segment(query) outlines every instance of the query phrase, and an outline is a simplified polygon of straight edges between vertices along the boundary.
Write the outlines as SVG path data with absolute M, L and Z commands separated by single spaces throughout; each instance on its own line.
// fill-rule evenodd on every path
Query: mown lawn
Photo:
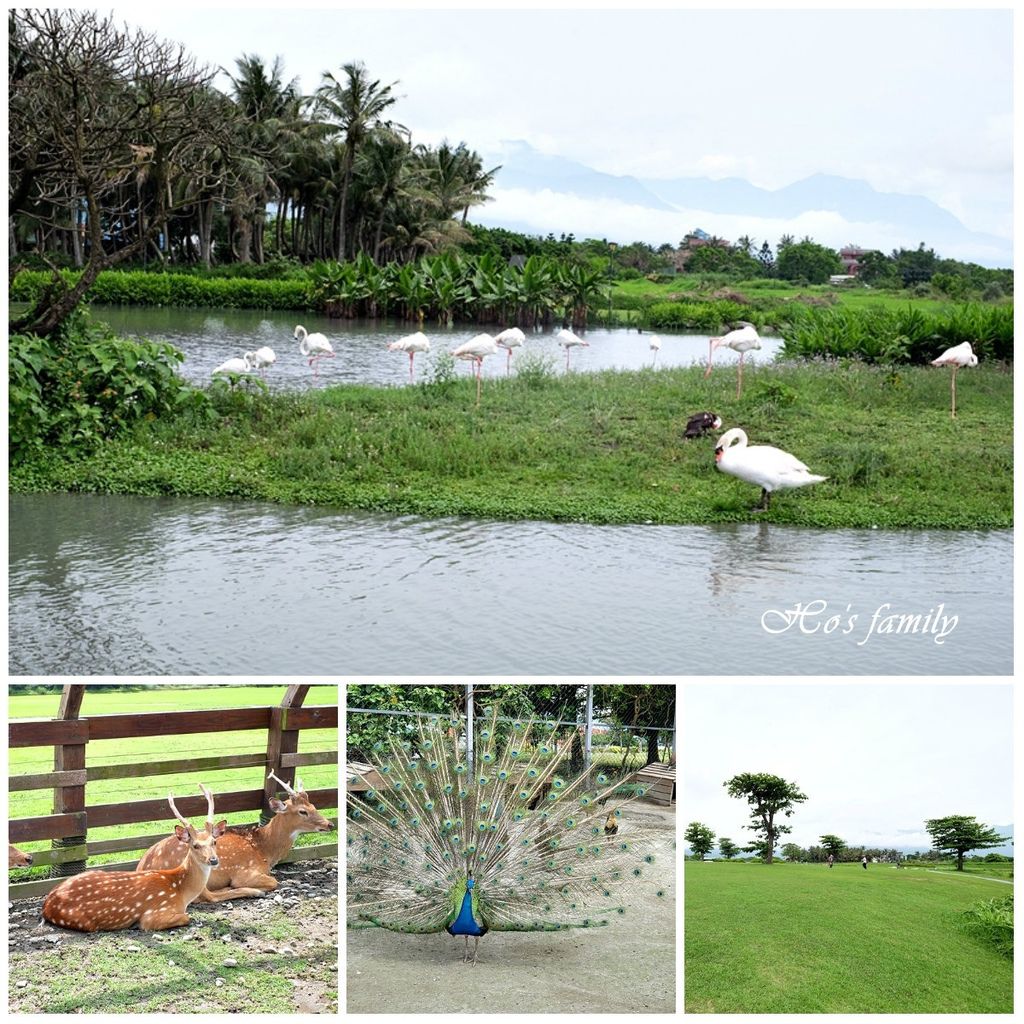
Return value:
M 269 683 L 261 686 L 235 686 L 177 689 L 156 685 L 145 691 L 85 692 L 80 716 L 179 711 L 278 705 L 287 687 Z M 188 758 L 266 750 L 266 731 L 248 731 L 192 734 L 171 738 L 161 736 L 96 741 L 88 743 L 86 767 Z M 86 792 L 87 806 L 130 801 L 166 798 L 169 791 L 178 796 L 200 796 L 199 781 L 209 786 L 214 793 L 263 788 L 263 772 L 259 767 L 88 782 Z M 9 771 L 12 776 L 53 771 L 53 747 L 9 748 Z M 54 717 L 58 711 L 59 695 L 8 696 L 8 719 Z M 13 791 L 9 795 L 10 816 L 14 819 L 52 814 L 52 790 Z M 149 825 L 139 823 L 89 829 L 90 842 L 170 830 L 174 821 L 168 808 L 167 817 Z M 299 768 L 298 775 L 307 791 L 338 786 L 337 763 Z M 299 752 L 338 750 L 337 729 L 305 730 L 300 735 Z M 338 686 L 313 686 L 307 695 L 304 706 L 337 705 Z M 11 882 L 47 876 L 48 866 L 10 871 Z M 315 845 L 337 839 L 337 833 L 298 835 L 295 846 Z M 140 854 L 126 851 L 89 858 L 89 866 L 130 859 Z M 232 825 L 256 821 L 255 810 L 218 814 Z M 27 853 L 51 848 L 48 840 L 18 844 Z M 317 807 L 326 817 L 337 819 L 337 807 Z
M 866 872 L 858 864 L 838 865 L 831 871 L 824 865 L 687 862 L 685 896 L 685 967 L 686 1011 L 693 1013 L 1011 1013 L 1013 1008 L 1013 963 L 959 926 L 959 915 L 974 903 L 1006 895 L 1008 886 L 975 878 L 871 864 Z

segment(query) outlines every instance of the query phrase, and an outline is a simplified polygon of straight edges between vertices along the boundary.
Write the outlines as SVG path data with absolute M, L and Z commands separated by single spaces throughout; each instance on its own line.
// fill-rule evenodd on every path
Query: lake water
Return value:
M 400 517 L 208 500 L 46 495 L 10 499 L 10 670 L 12 674 L 413 675 L 622 675 L 881 675 L 1008 674 L 1012 672 L 1012 532 L 812 530 L 766 524 L 711 526 L 611 526 Z M 825 611 L 797 618 L 794 608 L 824 601 Z
M 354 321 L 331 319 L 310 313 L 166 308 L 93 306 L 94 318 L 108 322 L 119 335 L 171 342 L 187 356 L 180 372 L 192 382 L 208 383 L 213 369 L 229 358 L 269 345 L 278 358 L 265 377 L 270 389 L 299 389 L 345 382 L 403 386 L 409 382 L 409 362 L 407 354 L 387 351 L 387 344 L 416 329 L 390 321 Z M 575 373 L 611 369 L 638 369 L 655 364 L 649 345 L 650 334 L 624 329 L 595 329 L 578 333 L 590 344 L 571 350 L 570 367 Z M 657 357 L 658 367 L 688 366 L 707 362 L 708 336 L 658 332 L 663 344 Z M 423 330 L 432 343 L 430 352 L 415 357 L 416 380 L 428 379 L 437 354 L 454 348 L 484 330 L 497 333 L 499 326 L 442 328 L 426 324 Z M 525 345 L 514 353 L 511 364 L 513 374 L 519 359 L 541 356 L 551 360 L 556 372 L 564 372 L 565 354 L 555 339 L 555 331 L 528 333 Z M 337 357 L 320 361 L 316 380 L 292 335 L 297 323 L 329 337 Z M 770 362 L 783 345 L 780 338 L 764 337 L 761 350 L 746 354 L 745 365 Z M 505 353 L 484 360 L 483 376 L 498 376 L 506 374 Z M 737 362 L 738 354 L 724 347 L 715 352 L 715 366 Z M 472 366 L 467 363 L 458 367 L 461 374 L 471 374 Z

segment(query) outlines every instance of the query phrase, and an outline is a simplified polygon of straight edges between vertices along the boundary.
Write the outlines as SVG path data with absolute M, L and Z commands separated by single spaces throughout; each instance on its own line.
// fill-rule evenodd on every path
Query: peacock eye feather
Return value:
M 467 771 L 467 767 L 462 763 L 456 765 L 454 770 L 457 775 L 464 775 Z
M 564 780 L 557 777 L 553 779 L 551 784 L 553 789 L 560 790 L 564 788 L 566 784 Z

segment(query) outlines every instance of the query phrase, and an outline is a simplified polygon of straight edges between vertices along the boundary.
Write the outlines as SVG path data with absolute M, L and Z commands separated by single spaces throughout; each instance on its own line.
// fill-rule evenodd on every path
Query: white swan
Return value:
M 769 507 L 771 493 L 776 490 L 798 487 L 824 481 L 828 477 L 812 474 L 807 466 L 790 453 L 771 446 L 748 446 L 747 434 L 740 428 L 732 428 L 722 435 L 716 444 L 715 456 L 718 469 L 733 476 L 762 488 L 762 503 L 758 509 L 766 511 Z
M 299 341 L 299 348 L 301 355 L 308 357 L 308 365 L 314 368 L 314 375 L 318 377 L 318 361 L 322 358 L 333 358 L 335 354 L 329 340 L 321 333 L 308 334 L 304 326 L 297 324 L 292 336 Z
M 388 344 L 388 351 L 400 351 L 408 353 L 410 362 L 409 372 L 411 383 L 414 378 L 414 357 L 417 352 L 428 352 L 430 348 L 430 340 L 421 332 L 417 331 L 413 334 L 405 336 Z
M 930 363 L 934 366 L 943 366 L 948 365 L 952 367 L 951 391 L 951 417 L 956 419 L 956 373 L 959 368 L 977 366 L 978 360 L 969 342 L 963 342 L 946 350 L 937 358 Z

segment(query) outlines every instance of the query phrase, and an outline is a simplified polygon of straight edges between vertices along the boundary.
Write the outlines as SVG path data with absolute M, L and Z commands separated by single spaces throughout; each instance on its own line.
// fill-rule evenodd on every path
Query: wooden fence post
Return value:
M 59 744 L 54 747 L 54 771 L 84 771 L 86 766 L 86 744 Z M 58 786 L 54 788 L 53 814 L 81 812 L 85 810 L 85 784 L 77 786 Z M 58 715 L 58 720 L 73 721 L 78 719 L 84 693 L 84 684 L 64 684 Z M 63 877 L 76 874 L 86 868 L 87 860 L 79 860 L 51 865 L 49 877 Z M 55 850 L 87 844 L 87 835 L 51 839 L 51 848 Z
M 287 714 L 290 709 L 301 708 L 310 687 L 310 684 L 289 686 L 279 706 L 271 709 L 267 751 L 267 771 L 273 771 L 276 776 L 290 785 L 294 785 L 295 768 L 281 768 L 281 754 L 297 754 L 299 730 L 288 728 Z M 278 789 L 278 784 L 265 775 L 263 803 L 260 814 L 260 823 L 266 825 L 273 817 L 269 802 Z

